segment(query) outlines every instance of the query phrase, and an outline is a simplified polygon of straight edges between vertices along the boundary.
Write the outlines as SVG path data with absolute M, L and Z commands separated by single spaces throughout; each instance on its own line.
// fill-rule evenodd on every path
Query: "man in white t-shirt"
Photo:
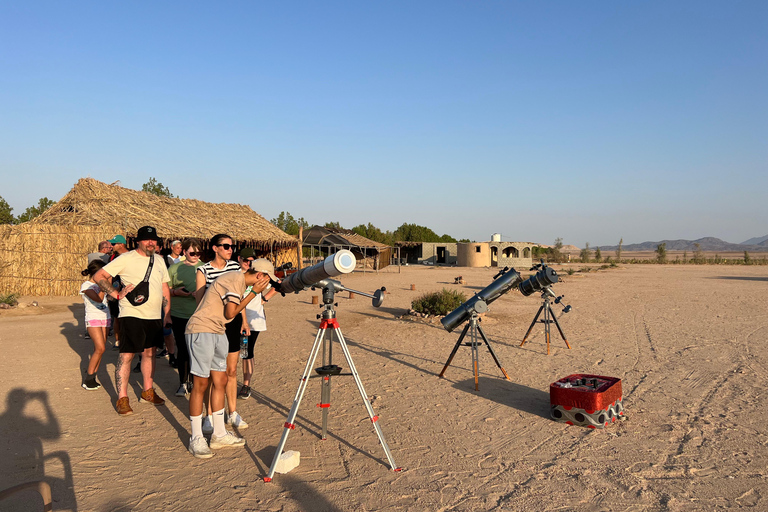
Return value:
M 143 390 L 139 402 L 147 402 L 157 406 L 163 405 L 165 401 L 156 395 L 153 385 L 155 347 L 161 345 L 163 340 L 163 326 L 170 321 L 170 291 L 168 285 L 170 278 L 162 257 L 156 254 L 158 238 L 154 227 L 144 226 L 137 231 L 137 248 L 115 259 L 95 274 L 93 279 L 107 295 L 119 300 L 120 312 L 120 337 L 119 356 L 115 371 L 116 383 L 118 390 L 117 412 L 121 415 L 132 414 L 127 391 L 130 372 L 130 365 L 135 353 L 142 353 L 141 371 L 143 378 Z M 125 288 L 121 294 L 116 291 L 111 282 L 114 276 L 119 276 Z

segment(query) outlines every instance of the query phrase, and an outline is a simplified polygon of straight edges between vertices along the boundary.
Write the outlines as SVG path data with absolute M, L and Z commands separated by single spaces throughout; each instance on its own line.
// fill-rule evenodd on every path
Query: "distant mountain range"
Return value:
M 622 246 L 623 251 L 655 251 L 658 245 L 665 242 L 667 250 L 682 251 L 691 251 L 695 250 L 695 244 L 699 244 L 702 251 L 712 251 L 731 252 L 752 251 L 759 252 L 764 251 L 768 251 L 768 235 L 761 237 L 752 238 L 740 244 L 726 242 L 718 238 L 710 237 L 706 237 L 695 240 L 664 240 L 652 242 L 650 241 L 634 244 L 627 244 Z M 600 246 L 601 251 L 615 251 L 618 246 L 614 245 L 612 246 Z

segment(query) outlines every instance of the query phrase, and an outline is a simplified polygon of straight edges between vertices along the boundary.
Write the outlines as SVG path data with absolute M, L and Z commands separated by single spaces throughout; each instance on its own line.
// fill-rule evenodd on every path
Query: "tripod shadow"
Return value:
M 550 419 L 550 400 L 549 393 L 507 380 L 502 377 L 494 378 L 480 376 L 478 382 L 479 391 L 475 391 L 474 377 L 472 378 L 457 382 L 452 386 L 456 389 L 480 395 L 499 404 L 511 407 L 522 412 Z
M 8 393 L 6 410 L 0 417 L 0 432 L 13 435 L 13 442 L 0 461 L 0 474 L 4 475 L 4 486 L 39 480 L 47 482 L 51 487 L 53 499 L 57 509 L 66 509 L 77 510 L 77 505 L 71 463 L 68 453 L 62 450 L 44 454 L 43 440 L 55 440 L 61 438 L 61 429 L 50 405 L 46 391 L 28 391 L 22 388 L 15 388 Z M 27 509 L 30 502 L 40 497 L 36 492 L 26 491 L 7 498 L 0 504 L 0 509 L 5 510 Z M 62 478 L 46 476 L 46 463 L 50 461 L 58 461 L 63 474 Z M 33 410 L 42 407 L 44 420 Z
M 398 321 L 400 316 L 404 315 L 408 310 L 401 308 L 391 308 L 379 307 L 374 311 L 382 311 L 388 315 L 383 315 L 372 313 L 360 311 L 361 312 L 354 312 L 354 313 L 374 318 L 387 320 L 392 321 Z
M 334 506 L 323 496 L 305 482 L 296 477 L 289 475 L 281 475 L 280 478 L 289 494 L 290 499 L 299 504 L 299 510 L 311 512 L 315 511 L 320 512 L 341 512 L 342 509 Z
M 290 411 L 289 408 L 259 392 L 252 390 L 251 397 L 261 404 L 287 417 Z M 257 453 L 249 452 L 261 471 L 263 466 L 259 463 L 255 457 L 258 457 L 265 465 L 268 470 L 276 451 L 277 445 L 273 447 L 267 447 Z M 297 414 L 295 421 L 296 427 L 301 427 L 308 431 L 313 432 L 319 440 L 320 438 L 322 429 L 321 425 L 308 419 L 300 414 Z M 327 437 L 332 438 L 351 449 L 385 466 L 388 466 L 388 462 L 356 447 L 332 432 L 328 430 Z M 267 470 L 262 472 L 262 476 L 266 476 Z M 301 402 L 306 407 L 306 401 Z
M 352 338 L 345 338 L 348 346 L 358 348 L 381 357 L 419 371 L 429 375 L 437 376 L 437 373 L 423 368 L 413 363 L 407 362 L 404 358 L 409 358 L 418 360 L 435 365 L 440 364 L 436 361 L 388 349 L 380 348 L 354 341 Z
M 764 281 L 762 282 L 768 281 L 768 277 L 751 277 L 743 276 L 718 276 L 716 277 L 711 277 L 710 279 L 738 280 L 747 281 Z

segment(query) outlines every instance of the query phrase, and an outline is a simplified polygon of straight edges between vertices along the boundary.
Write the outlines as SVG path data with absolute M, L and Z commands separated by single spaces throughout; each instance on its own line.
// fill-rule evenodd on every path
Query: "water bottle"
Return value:
M 239 356 L 242 360 L 243 359 L 247 358 L 248 354 L 248 336 L 244 335 L 241 336 L 240 347 L 240 351 Z

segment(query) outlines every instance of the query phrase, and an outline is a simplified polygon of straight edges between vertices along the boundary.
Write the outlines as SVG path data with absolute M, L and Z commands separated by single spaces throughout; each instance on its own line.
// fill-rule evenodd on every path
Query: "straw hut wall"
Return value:
M 139 228 L 148 224 L 155 227 L 165 246 L 175 239 L 194 238 L 199 239 L 203 249 L 208 249 L 208 240 L 217 233 L 228 233 L 238 248 L 253 247 L 260 256 L 270 259 L 276 266 L 288 262 L 298 264 L 298 239 L 287 234 L 245 205 L 203 202 L 198 200 L 159 197 L 149 193 L 106 184 L 90 178 L 80 179 L 66 196 L 44 213 L 27 223 L 0 226 L 0 293 L 19 293 L 23 295 L 76 295 L 84 279 L 79 272 L 87 266 L 87 254 L 96 251 L 99 242 L 121 234 L 127 237 L 130 249 Z

